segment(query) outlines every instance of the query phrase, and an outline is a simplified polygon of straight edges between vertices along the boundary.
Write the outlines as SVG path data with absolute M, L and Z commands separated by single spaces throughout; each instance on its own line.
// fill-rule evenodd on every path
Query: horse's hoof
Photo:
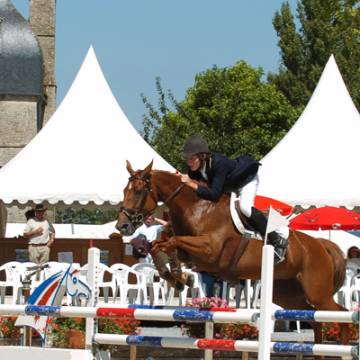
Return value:
M 188 287 L 193 288 L 195 279 L 194 280 L 194 275 L 192 274 L 186 274 L 188 275 L 185 283 Z
M 180 292 L 184 290 L 185 286 L 184 284 L 178 281 L 176 281 L 175 286 L 176 289 L 180 291 Z

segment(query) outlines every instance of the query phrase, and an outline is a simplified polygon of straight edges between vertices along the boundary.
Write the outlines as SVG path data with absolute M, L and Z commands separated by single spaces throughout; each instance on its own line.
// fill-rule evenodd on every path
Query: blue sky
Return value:
M 142 127 L 142 115 L 147 112 L 140 98 L 141 93 L 145 94 L 151 102 L 156 103 L 155 77 L 160 76 L 164 89 L 171 89 L 178 100 L 183 99 L 186 89 L 193 85 L 195 75 L 215 65 L 221 67 L 233 65 L 236 61 L 245 60 L 254 67 L 261 66 L 266 71 L 277 71 L 280 60 L 276 34 L 272 25 L 272 20 L 276 10 L 280 9 L 283 0 L 115 0 L 57 0 L 56 65 L 56 76 L 58 88 L 57 102 L 60 103 L 70 86 L 90 45 L 94 46 L 99 62 L 117 100 L 129 119 L 139 131 Z M 13 0 L 13 4 L 27 19 L 29 0 Z M 289 0 L 291 7 L 295 10 L 297 0 Z

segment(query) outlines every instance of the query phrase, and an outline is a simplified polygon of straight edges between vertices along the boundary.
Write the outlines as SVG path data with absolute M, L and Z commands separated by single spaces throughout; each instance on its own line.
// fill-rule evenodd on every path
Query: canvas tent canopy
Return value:
M 323 72 L 315 90 L 309 102 L 299 119 L 285 136 L 261 161 L 262 165 L 259 172 L 260 182 L 258 194 L 274 198 L 295 206 L 299 205 L 303 207 L 332 205 L 333 206 L 345 206 L 349 208 L 360 206 L 360 177 L 359 154 L 360 124 L 360 116 L 348 92 L 333 56 L 331 56 Z
M 172 167 L 146 143 L 130 123 L 115 99 L 101 70 L 94 51 L 91 46 L 70 89 L 58 109 L 40 132 L 35 136 L 31 142 L 0 170 L 0 198 L 6 204 L 24 204 L 44 202 L 59 204 L 117 204 L 122 200 L 123 190 L 127 183 L 129 175 L 126 169 L 126 160 L 130 161 L 135 169 L 143 168 L 153 160 L 155 169 L 174 171 Z

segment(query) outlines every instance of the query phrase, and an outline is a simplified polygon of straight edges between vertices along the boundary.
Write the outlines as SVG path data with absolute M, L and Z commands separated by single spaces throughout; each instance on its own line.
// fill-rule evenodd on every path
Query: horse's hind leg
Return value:
M 274 290 L 273 301 L 285 309 L 308 310 L 314 310 L 314 307 L 309 304 L 304 296 L 304 292 L 301 285 L 294 279 L 288 280 L 276 280 L 274 283 Z M 313 328 L 314 334 L 314 343 L 321 344 L 323 340 L 322 331 L 322 323 L 314 322 L 309 322 L 309 325 Z M 314 357 L 318 360 L 323 359 L 323 357 L 319 356 Z
M 340 311 L 347 311 L 347 310 L 335 302 L 333 298 L 334 290 L 332 272 L 330 267 L 326 271 L 326 267 L 314 269 L 312 267 L 308 267 L 298 278 L 302 285 L 307 301 L 317 310 Z M 341 340 L 342 344 L 348 344 L 349 340 L 349 326 L 346 324 L 341 324 Z

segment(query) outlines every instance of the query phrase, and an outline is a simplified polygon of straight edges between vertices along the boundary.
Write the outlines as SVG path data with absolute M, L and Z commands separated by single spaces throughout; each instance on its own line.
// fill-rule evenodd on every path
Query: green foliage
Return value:
M 281 65 L 278 74 L 269 74 L 268 79 L 280 89 L 293 106 L 303 108 L 309 99 L 320 77 L 322 71 L 331 54 L 335 56 L 337 63 L 356 106 L 360 109 L 360 18 L 359 1 L 351 0 L 299 0 L 297 8 L 297 18 L 301 27 L 297 29 L 295 19 L 287 2 L 282 5 L 280 11 L 276 13 L 272 23 L 278 35 L 281 59 Z
M 13 317 L 7 316 L 3 317 L 0 317 L 0 337 L 7 338 L 11 338 L 16 340 L 19 339 L 20 333 L 20 327 L 16 326 L 15 327 L 15 323 L 17 318 L 18 317 L 12 316 Z
M 100 225 L 117 219 L 118 214 L 118 210 L 112 209 L 104 211 L 99 209 L 91 210 L 85 209 L 83 208 L 81 209 L 68 208 L 64 210 L 56 210 L 56 223 L 65 223 L 70 224 L 68 223 L 79 224 L 93 224 Z
M 182 171 L 185 163 L 181 158 L 182 147 L 185 139 L 191 134 L 200 134 L 207 139 L 210 149 L 220 152 L 233 158 L 241 154 L 249 154 L 260 160 L 284 135 L 294 122 L 299 114 L 288 102 L 275 86 L 262 81 L 263 72 L 261 68 L 254 69 L 245 62 L 241 61 L 231 67 L 225 68 L 214 67 L 196 75 L 194 85 L 187 90 L 185 98 L 181 103 L 177 102 L 170 91 L 165 95 L 158 78 L 156 82 L 159 99 L 158 109 L 151 105 L 145 96 L 143 96 L 144 103 L 148 110 L 148 115 L 144 115 L 144 137 L 166 160 Z

